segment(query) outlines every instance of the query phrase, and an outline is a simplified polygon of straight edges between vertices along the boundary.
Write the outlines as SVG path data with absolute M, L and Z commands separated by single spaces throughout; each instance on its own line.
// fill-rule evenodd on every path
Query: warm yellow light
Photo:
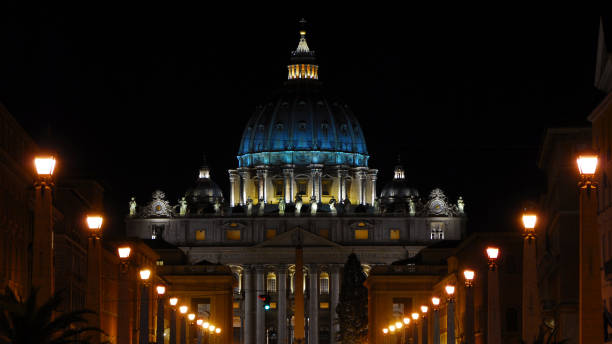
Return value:
M 142 269 L 144 270 L 140 270 L 140 272 L 139 272 L 141 280 L 145 280 L 145 281 L 149 279 L 151 274 L 151 270 L 147 269 Z
M 219 334 L 221 331 L 221 329 L 220 328 L 216 328 L 215 331 L 215 333 Z
M 455 291 L 455 287 L 451 285 L 447 285 L 445 288 L 446 293 L 450 296 L 452 296 L 453 295 Z
M 202 327 L 205 329 L 209 329 L 207 328 L 211 325 L 207 322 L 204 322 L 202 325 Z
M 195 318 L 195 314 L 193 313 L 189 313 L 191 314 L 187 314 L 189 315 L 187 316 L 190 321 L 193 321 Z
M 579 171 L 581 175 L 590 176 L 594 175 L 596 171 L 598 163 L 598 157 L 595 155 L 580 155 L 577 160 Z
M 166 287 L 161 285 L 156 287 L 156 292 L 157 290 L 158 295 L 164 295 L 166 290 Z
M 390 325 L 389 327 L 389 331 L 392 332 L 396 331 L 395 330 L 395 326 L 394 325 Z
M 409 317 L 405 317 L 404 316 L 403 321 L 405 325 L 409 325 L 411 320 Z
M 215 326 L 211 324 L 212 325 L 209 325 L 208 329 L 210 330 L 208 331 L 212 331 L 211 332 L 215 330 Z
M 401 329 L 403 325 L 402 322 L 398 321 L 395 323 L 395 327 L 398 329 Z
M 432 303 L 434 306 L 438 306 L 440 303 L 440 298 L 436 297 L 432 297 L 432 300 L 431 298 Z
M 102 216 L 96 215 L 88 215 L 86 219 L 89 229 L 93 230 L 97 230 L 101 229 L 102 224 L 103 220 Z
M 414 321 L 418 320 L 419 316 L 419 313 L 415 313 L 417 312 L 411 314 L 412 318 Z
M 180 313 L 183 314 L 187 313 L 188 309 L 188 307 L 184 305 L 182 306 L 180 306 L 179 309 Z
M 129 258 L 131 252 L 131 248 L 128 246 L 123 246 L 125 247 L 120 247 L 116 250 L 118 250 L 118 254 L 121 259 L 125 259 Z
M 421 312 L 425 314 L 426 313 L 428 312 L 428 306 L 424 305 L 422 305 L 421 308 Z
M 525 230 L 534 229 L 537 221 L 537 215 L 533 214 L 525 214 L 522 216 L 522 220 L 523 222 Z
M 56 162 L 53 156 L 48 156 L 50 157 L 36 157 L 34 161 L 36 169 L 38 175 L 45 176 L 49 176 L 53 174 L 54 169 Z
M 176 306 L 176 305 L 178 302 L 178 298 L 174 297 L 173 297 L 169 299 L 169 302 L 171 306 Z
M 383 330 L 382 330 L 384 334 L 387 334 L 389 330 L 387 328 L 383 328 Z
M 469 281 L 472 281 L 474 278 L 475 274 L 476 273 L 472 270 L 467 269 L 463 271 L 465 279 Z
M 498 258 L 499 252 L 499 248 L 493 247 L 487 247 L 486 251 L 488 258 L 493 260 Z
M 203 320 L 201 319 L 197 319 L 196 322 L 197 325 L 200 326 L 203 324 Z

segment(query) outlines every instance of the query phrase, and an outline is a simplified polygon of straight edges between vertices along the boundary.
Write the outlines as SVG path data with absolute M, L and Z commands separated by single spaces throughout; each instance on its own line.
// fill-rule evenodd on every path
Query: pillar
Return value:
M 240 168 L 238 172 L 240 177 L 240 203 L 241 205 L 245 205 L 248 197 L 247 196 L 247 186 L 249 178 L 249 174 L 248 169 L 244 168 Z
M 524 343 L 533 343 L 538 335 L 541 321 L 539 311 L 539 301 L 537 277 L 536 250 L 536 243 L 534 235 L 525 235 L 523 242 L 523 258 L 522 301 L 522 338 Z
M 501 332 L 500 303 L 499 294 L 499 282 L 498 269 L 493 265 L 488 272 L 488 294 L 487 301 L 488 305 L 487 338 L 487 343 L 490 344 L 502 343 Z
M 32 243 L 32 250 L 33 254 L 32 265 L 32 287 L 38 288 L 37 301 L 37 305 L 41 305 L 49 299 L 54 294 L 54 273 L 53 260 L 54 262 L 53 243 L 54 238 L 53 233 L 52 188 L 51 183 L 40 182 L 35 185 L 34 216 L 34 225 Z
M 474 304 L 473 287 L 470 285 L 466 287 L 466 298 L 465 302 L 466 302 L 464 317 L 464 331 L 466 340 L 466 344 L 475 344 L 474 321 Z M 533 343 L 531 341 L 527 343 Z
M 284 187 L 284 196 L 286 204 L 293 203 L 294 191 L 294 172 L 293 165 L 286 165 L 283 167 Z
M 256 344 L 266 344 L 266 335 L 265 312 L 263 302 L 257 298 L 256 301 Z M 266 294 L 265 283 L 265 277 L 264 273 L 265 269 L 261 266 L 256 266 L 256 289 L 257 293 L 262 294 Z
M 342 167 L 341 166 L 338 170 L 338 180 L 339 184 L 338 193 L 338 202 L 341 202 L 345 200 L 347 196 L 346 187 L 346 178 L 348 173 L 346 168 Z
M 317 202 L 320 203 L 321 201 L 321 189 L 322 165 L 316 164 L 312 164 L 308 166 L 311 168 L 311 184 L 312 186 L 311 195 L 315 197 Z
M 149 344 L 149 289 L 144 283 L 141 287 L 140 312 L 139 340 L 139 344 Z
M 262 200 L 263 198 L 264 203 L 268 203 L 267 191 L 268 177 L 269 173 L 267 166 L 258 166 L 257 169 L 257 174 L 259 183 L 258 184 L 258 201 Z
M 156 332 L 156 344 L 164 344 L 164 307 L 165 299 L 163 295 L 159 295 L 158 300 L 157 318 L 156 323 L 157 321 Z
M 170 311 L 170 333 L 169 344 L 176 344 L 176 307 L 172 307 Z
M 439 308 L 435 307 L 433 311 L 433 324 L 432 328 L 433 332 L 432 334 L 433 344 L 440 344 L 440 336 L 439 315 Z
M 331 323 L 330 330 L 331 339 L 330 343 L 335 343 L 337 335 L 339 332 L 339 326 L 336 322 L 337 315 L 336 310 L 337 306 L 339 302 L 340 284 L 340 266 L 331 266 L 330 270 L 331 274 L 331 308 L 330 313 Z
M 447 303 L 447 343 L 452 343 L 454 344 L 456 342 L 455 337 L 455 303 L 454 299 L 450 298 L 449 299 Z M 498 343 L 497 344 L 501 343 L 501 339 Z
M 378 170 L 374 169 L 371 169 L 369 173 L 370 191 L 369 200 L 371 205 L 374 205 L 377 195 L 376 190 L 377 174 Z
M 88 321 L 89 325 L 101 328 L 100 316 L 100 312 L 102 300 L 101 293 L 102 286 L 101 269 L 102 252 L 101 247 L 102 243 L 99 239 L 92 236 L 88 238 L 87 263 L 87 285 L 86 308 L 94 312 L 88 316 Z M 90 341 L 93 344 L 100 343 L 100 334 L 94 334 Z
M 580 243 L 579 247 L 580 253 L 579 282 L 579 343 L 603 343 L 603 310 L 602 291 L 600 269 L 601 265 L 600 260 L 601 251 L 597 223 L 597 190 L 594 185 L 590 184 L 580 187 Z
M 254 324 L 253 321 L 254 321 L 255 309 L 254 309 L 256 298 L 254 287 L 253 278 L 253 272 L 251 267 L 244 267 L 244 282 L 245 298 L 244 331 L 244 344 L 254 344 L 255 342 Z
M 278 321 L 277 332 L 278 344 L 284 344 L 288 343 L 287 322 L 287 288 L 286 290 L 287 282 L 287 270 L 286 266 L 281 265 L 277 271 L 278 279 L 278 290 L 277 311 Z
M 235 206 L 239 203 L 237 202 L 236 201 L 236 195 L 239 191 L 240 180 L 240 176 L 236 170 L 229 170 L 228 173 L 229 173 L 230 183 L 230 206 Z
M 356 177 L 358 184 L 358 200 L 359 204 L 365 204 L 366 196 L 366 192 L 365 188 L 366 184 L 366 172 L 361 168 L 359 168 L 356 172 Z
M 318 343 L 319 339 L 318 340 L 319 328 L 318 321 L 319 299 L 318 267 L 315 265 L 310 265 L 309 278 L 310 278 L 309 289 L 309 343 Z

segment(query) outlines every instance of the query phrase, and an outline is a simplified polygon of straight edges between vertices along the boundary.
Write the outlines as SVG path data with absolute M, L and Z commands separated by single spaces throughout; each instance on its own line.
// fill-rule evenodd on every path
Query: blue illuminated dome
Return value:
M 288 67 L 288 79 L 283 88 L 270 98 L 268 102 L 258 106 L 249 120 L 243 133 L 238 153 L 239 167 L 251 167 L 259 165 L 281 165 L 285 164 L 302 165 L 314 164 L 360 166 L 367 166 L 368 156 L 365 140 L 361 126 L 346 104 L 325 94 L 318 79 L 318 67 L 315 63 L 314 51 L 309 50 L 305 37 L 305 31 L 300 31 L 301 37 L 297 50 L 292 53 L 291 61 Z

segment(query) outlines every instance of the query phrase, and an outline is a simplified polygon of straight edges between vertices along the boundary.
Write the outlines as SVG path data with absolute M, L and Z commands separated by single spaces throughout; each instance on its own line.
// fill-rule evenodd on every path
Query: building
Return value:
M 334 323 L 343 265 L 351 252 L 357 253 L 366 271 L 414 257 L 425 247 L 448 240 L 457 241 L 464 239 L 467 227 L 463 199 L 451 200 L 438 188 L 423 196 L 407 182 L 401 163 L 396 167 L 392 181 L 377 192 L 377 170 L 368 166 L 369 155 L 361 126 L 346 104 L 327 94 L 319 81 L 315 54 L 306 43 L 306 30 L 301 30 L 297 49 L 291 53 L 286 83 L 269 101 L 259 106 L 246 125 L 238 150 L 238 168 L 228 170 L 231 188 L 227 197 L 212 179 L 206 160 L 199 171 L 196 184 L 175 204 L 170 203 L 162 191 L 154 191 L 151 200 L 139 205 L 132 199 L 126 223 L 126 236 L 165 242 L 176 247 L 185 254 L 186 264 L 195 268 L 201 264 L 219 264 L 230 267 L 237 281 L 233 296 L 233 336 L 236 343 L 291 343 L 294 317 L 293 308 L 295 287 L 306 290 L 306 328 L 308 343 L 333 343 L 338 330 Z M 298 245 L 303 248 L 306 277 L 302 286 L 294 286 L 296 251 Z M 215 311 L 206 297 L 192 305 L 197 309 Z M 271 310 L 265 311 L 258 296 L 264 294 L 271 296 Z M 175 269 L 170 262 L 163 261 L 162 278 L 168 278 L 164 272 Z

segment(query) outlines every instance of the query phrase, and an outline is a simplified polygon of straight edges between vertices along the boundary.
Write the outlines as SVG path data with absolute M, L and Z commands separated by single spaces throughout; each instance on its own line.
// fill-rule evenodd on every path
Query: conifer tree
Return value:
M 360 261 L 354 253 L 349 256 L 344 268 L 339 303 L 336 309 L 337 317 L 337 322 L 340 327 L 337 340 L 343 344 L 359 344 L 367 342 L 368 324 L 368 293 L 367 288 L 363 284 L 366 279 L 366 276 L 362 269 Z

